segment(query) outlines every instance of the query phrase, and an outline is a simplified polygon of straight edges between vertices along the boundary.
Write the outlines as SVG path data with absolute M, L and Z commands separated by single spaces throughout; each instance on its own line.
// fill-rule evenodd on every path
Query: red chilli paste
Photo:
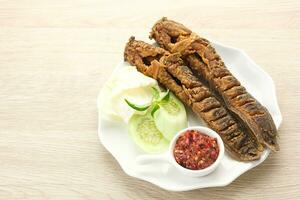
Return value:
M 219 147 L 217 143 L 217 139 L 206 135 L 196 130 L 188 130 L 177 139 L 174 150 L 174 155 L 176 162 L 185 168 L 193 170 L 197 170 L 206 168 L 213 164 L 216 160 L 219 154 Z

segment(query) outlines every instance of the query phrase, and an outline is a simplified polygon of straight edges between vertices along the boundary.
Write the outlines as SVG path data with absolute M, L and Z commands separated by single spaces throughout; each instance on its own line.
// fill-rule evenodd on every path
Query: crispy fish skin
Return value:
M 159 45 L 172 53 L 180 53 L 185 61 L 191 69 L 197 73 L 201 78 L 209 83 L 210 87 L 222 100 L 230 111 L 234 113 L 246 127 L 252 131 L 260 142 L 274 151 L 279 151 L 279 146 L 277 140 L 278 136 L 275 124 L 268 110 L 258 102 L 255 98 L 251 96 L 235 77 L 231 73 L 226 67 L 222 60 L 208 40 L 200 37 L 179 23 L 173 21 L 166 18 L 163 18 L 154 25 L 150 34 L 150 38 L 154 38 Z
M 206 86 L 205 86 L 194 76 L 189 68 L 185 66 L 179 55 L 181 54 L 170 54 L 166 51 L 164 52 L 153 46 L 141 41 L 137 41 L 133 38 L 131 38 L 125 48 L 124 59 L 131 64 L 136 66 L 140 72 L 157 80 L 161 84 L 172 91 L 176 96 L 188 106 L 213 129 L 220 134 L 229 153 L 240 160 L 247 161 L 254 160 L 260 158 L 263 148 L 254 136 L 246 132 L 243 128 L 239 126 L 237 122 L 223 106 L 213 95 Z M 146 53 L 144 51 L 153 51 Z M 146 61 L 146 63 L 142 63 L 141 61 Z M 146 60 L 151 60 L 150 63 Z

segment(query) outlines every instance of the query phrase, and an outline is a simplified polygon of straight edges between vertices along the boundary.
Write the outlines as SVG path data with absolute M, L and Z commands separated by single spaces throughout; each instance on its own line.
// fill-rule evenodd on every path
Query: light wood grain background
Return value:
M 0 0 L 0 199 L 115 199 L 300 199 L 300 110 L 299 102 L 300 62 L 300 4 L 298 0 L 286 1 L 217 1 L 213 0 L 197 1 L 165 1 L 161 0 L 143 1 L 56 0 Z M 261 165 L 243 175 L 227 187 L 205 189 L 177 193 L 165 191 L 153 185 L 127 176 L 121 169 L 118 164 L 99 142 L 97 136 L 97 119 L 96 100 L 97 94 L 117 63 L 122 60 L 124 44 L 132 34 L 139 39 L 147 40 L 149 31 L 154 22 L 163 16 L 165 16 L 183 23 L 200 34 L 216 41 L 243 49 L 266 71 L 272 76 L 276 84 L 279 102 L 284 120 L 279 130 L 281 151 L 272 155 Z

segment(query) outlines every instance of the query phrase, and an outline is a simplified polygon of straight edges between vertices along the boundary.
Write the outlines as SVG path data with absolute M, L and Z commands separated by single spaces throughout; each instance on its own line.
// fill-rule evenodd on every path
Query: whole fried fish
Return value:
M 268 110 L 263 106 L 252 96 L 247 91 L 226 67 L 220 56 L 216 52 L 214 48 L 208 40 L 200 37 L 179 23 L 173 21 L 166 18 L 162 18 L 153 26 L 150 38 L 154 38 L 159 45 L 172 53 L 180 53 L 183 59 L 192 70 L 204 81 L 208 83 L 210 88 L 231 112 L 234 115 L 239 118 L 239 121 L 256 136 L 259 142 L 274 151 L 279 151 L 279 146 L 277 141 L 278 135 L 274 122 Z

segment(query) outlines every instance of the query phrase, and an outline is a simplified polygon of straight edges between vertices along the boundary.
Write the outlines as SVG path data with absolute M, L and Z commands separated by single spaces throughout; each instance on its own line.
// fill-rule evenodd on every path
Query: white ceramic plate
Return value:
M 176 191 L 186 191 L 201 188 L 225 186 L 229 184 L 242 174 L 247 171 L 263 162 L 269 156 L 269 150 L 265 151 L 259 160 L 251 162 L 240 162 L 233 159 L 226 153 L 218 168 L 212 173 L 204 177 L 194 178 L 184 176 L 177 172 L 175 168 L 165 163 L 153 163 L 146 165 L 138 165 L 135 161 L 137 156 L 144 154 L 133 142 L 127 131 L 127 127 L 125 123 L 106 121 L 101 115 L 101 109 L 99 105 L 100 98 L 98 98 L 99 122 L 98 134 L 101 142 L 105 148 L 109 151 L 118 162 L 126 174 L 152 183 L 167 190 Z M 217 51 L 221 56 L 226 65 L 248 91 L 269 110 L 275 122 L 277 129 L 283 120 L 277 103 L 275 88 L 272 78 L 257 65 L 241 50 L 216 43 L 213 43 Z M 199 125 L 203 125 L 192 112 L 188 110 L 188 116 L 189 126 Z M 115 74 L 118 69 L 129 64 L 122 62 L 116 67 Z

